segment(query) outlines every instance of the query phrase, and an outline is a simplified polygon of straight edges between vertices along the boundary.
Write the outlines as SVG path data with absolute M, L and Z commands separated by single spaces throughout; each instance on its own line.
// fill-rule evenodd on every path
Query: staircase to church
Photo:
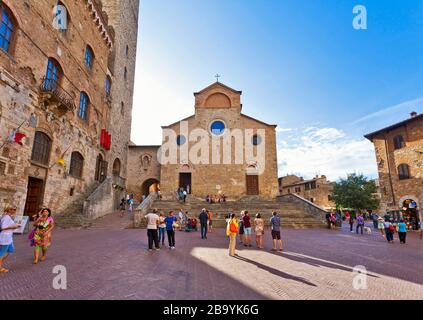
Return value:
M 225 217 L 227 213 L 236 213 L 238 216 L 242 210 L 248 210 L 252 218 L 256 213 L 260 213 L 268 226 L 273 210 L 280 214 L 282 227 L 298 229 L 324 227 L 324 211 L 313 214 L 304 209 L 304 205 L 309 207 L 310 203 L 303 203 L 287 199 L 282 202 L 277 200 L 272 201 L 268 200 L 264 200 L 258 197 L 247 197 L 238 201 L 230 201 L 223 203 L 213 204 L 209 204 L 202 200 L 193 198 L 189 198 L 186 203 L 180 202 L 176 200 L 155 200 L 150 208 L 155 208 L 166 214 L 172 209 L 177 214 L 179 210 L 188 211 L 190 215 L 197 217 L 203 208 L 205 208 L 213 213 L 213 226 L 219 228 L 226 227 Z

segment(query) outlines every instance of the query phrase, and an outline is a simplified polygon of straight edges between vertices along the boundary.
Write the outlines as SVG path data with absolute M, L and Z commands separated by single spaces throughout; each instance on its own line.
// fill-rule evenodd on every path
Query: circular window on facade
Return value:
M 257 135 L 254 135 L 252 139 L 252 142 L 254 146 L 257 146 L 261 144 L 262 143 L 262 139 L 261 136 Z
M 225 125 L 223 121 L 219 120 L 212 122 L 210 129 L 211 133 L 217 136 L 223 135 L 223 134 L 225 130 Z
M 185 144 L 186 140 L 185 136 L 181 135 L 178 135 L 177 138 L 177 145 L 180 146 Z

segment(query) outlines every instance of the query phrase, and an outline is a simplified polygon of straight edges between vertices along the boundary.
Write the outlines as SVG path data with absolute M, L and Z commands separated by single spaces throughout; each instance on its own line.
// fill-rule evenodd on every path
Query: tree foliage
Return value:
M 375 195 L 378 191 L 374 180 L 368 180 L 364 175 L 350 174 L 346 179 L 342 179 L 335 184 L 333 191 L 333 197 L 336 204 L 337 208 L 347 208 L 361 211 L 366 209 L 369 210 L 376 210 L 379 206 L 379 199 Z

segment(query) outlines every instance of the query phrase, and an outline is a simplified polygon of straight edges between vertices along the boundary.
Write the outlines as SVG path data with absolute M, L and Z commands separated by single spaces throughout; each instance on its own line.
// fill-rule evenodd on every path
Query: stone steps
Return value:
M 188 201 L 185 203 L 174 200 L 158 200 L 153 203 L 152 207 L 166 214 L 171 210 L 175 211 L 175 215 L 181 210 L 190 212 L 189 214 L 197 217 L 203 208 L 205 208 L 213 212 L 214 217 L 213 222 L 214 227 L 219 228 L 226 228 L 226 218 L 227 213 L 236 213 L 238 216 L 242 210 L 248 210 L 253 220 L 256 213 L 260 212 L 265 222 L 266 226 L 269 226 L 269 222 L 273 211 L 279 212 L 281 219 L 281 226 L 288 228 L 316 228 L 325 226 L 323 222 L 311 215 L 303 211 L 294 203 L 281 203 L 274 201 L 262 200 L 255 198 L 245 199 L 242 201 L 230 201 L 223 203 L 213 204 L 209 204 L 198 199 L 188 198 Z

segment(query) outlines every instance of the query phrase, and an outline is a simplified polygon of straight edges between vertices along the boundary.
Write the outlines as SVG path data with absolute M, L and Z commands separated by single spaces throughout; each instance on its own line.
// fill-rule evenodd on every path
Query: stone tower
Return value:
M 109 131 L 112 136 L 112 148 L 108 159 L 110 171 L 112 170 L 114 176 L 118 176 L 123 178 L 127 178 L 127 169 L 128 147 L 130 139 L 135 72 L 137 43 L 139 0 L 100 0 L 102 4 L 103 10 L 107 13 L 109 25 L 114 28 L 115 38 L 114 47 L 109 59 L 109 69 L 112 74 L 112 82 L 111 95 L 112 103 L 111 122 L 109 127 Z

